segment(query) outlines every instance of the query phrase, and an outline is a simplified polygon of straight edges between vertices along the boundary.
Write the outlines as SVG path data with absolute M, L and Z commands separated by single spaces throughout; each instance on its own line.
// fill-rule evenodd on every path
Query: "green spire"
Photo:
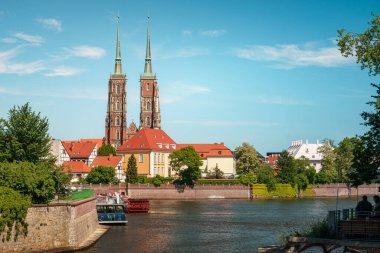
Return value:
M 118 25 L 117 34 L 116 51 L 116 56 L 115 63 L 114 74 L 122 74 L 121 56 L 120 43 L 120 31 L 119 33 L 120 27 L 120 19 L 118 15 Z
M 144 71 L 144 76 L 152 76 L 151 56 L 150 43 L 150 19 L 148 16 L 147 21 L 147 38 L 146 51 L 146 55 Z

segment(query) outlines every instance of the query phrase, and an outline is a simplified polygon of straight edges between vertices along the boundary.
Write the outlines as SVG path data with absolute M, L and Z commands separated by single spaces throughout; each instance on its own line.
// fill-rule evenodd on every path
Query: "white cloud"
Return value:
M 219 37 L 225 34 L 227 31 L 223 29 L 219 29 L 215 30 L 207 30 L 201 31 L 201 35 L 203 36 L 212 37 Z
M 202 94 L 207 93 L 211 91 L 208 87 L 198 85 L 194 85 L 186 84 L 185 83 L 181 81 L 177 81 L 171 85 L 166 86 L 167 90 L 166 92 L 162 94 L 161 101 L 162 104 L 170 104 L 175 103 L 184 99 L 192 95 L 198 94 Z
M 84 45 L 85 46 L 80 46 L 69 48 L 65 48 L 71 55 L 79 57 L 89 58 L 94 59 L 98 59 L 102 58 L 105 54 L 106 52 L 103 48 Z
M 192 31 L 190 30 L 183 30 L 182 33 L 183 36 L 192 36 Z
M 237 57 L 257 61 L 262 61 L 273 62 L 275 67 L 289 69 L 298 67 L 309 66 L 336 67 L 352 63 L 354 59 L 342 57 L 336 46 L 332 47 L 328 47 L 316 48 L 309 43 L 305 46 L 301 46 L 293 44 L 287 45 L 278 45 L 274 46 L 260 45 L 255 45 L 243 48 L 238 48 L 234 49 L 234 53 Z
M 245 127 L 253 126 L 260 127 L 273 127 L 278 125 L 278 123 L 274 122 L 269 122 L 249 121 L 238 121 L 230 120 L 232 121 L 214 120 L 210 120 L 206 121 L 202 120 L 191 121 L 187 120 L 170 120 L 166 123 L 172 124 L 183 125 L 193 125 L 197 126 L 214 127 L 240 127 L 238 126 Z
M 10 61 L 14 58 L 19 54 L 19 51 L 20 47 L 15 47 L 15 48 L 5 51 L 0 51 L 0 73 L 14 74 L 23 75 L 27 74 L 31 74 L 42 71 L 42 70 L 46 69 L 42 60 L 40 60 L 29 62 L 19 62 L 17 63 Z
M 276 96 L 265 97 L 261 96 L 262 97 L 256 97 L 255 100 L 258 103 L 266 104 L 283 105 L 312 105 L 313 103 L 309 101 L 304 100 L 300 100 L 291 98 L 287 98 Z
M 81 99 L 102 100 L 106 100 L 107 98 L 103 91 L 99 90 L 91 89 L 81 89 L 59 90 L 52 90 L 48 91 L 44 89 L 44 90 L 30 92 L 30 91 L 21 90 L 15 89 L 10 89 L 6 87 L 0 86 L 0 94 L 6 94 L 19 96 L 46 97 L 62 98 L 75 99 Z
M 53 18 L 48 18 L 46 19 L 36 19 L 37 22 L 41 24 L 42 24 L 42 26 L 48 29 L 52 29 L 61 32 L 62 30 L 62 26 L 61 21 Z
M 54 69 L 53 68 L 52 72 L 43 75 L 50 77 L 61 76 L 70 76 L 79 74 L 81 71 L 78 69 L 73 68 L 69 67 L 59 67 Z
M 35 45 L 39 45 L 43 43 L 44 41 L 44 40 L 41 36 L 35 35 L 29 35 L 24 33 L 18 32 L 20 33 L 14 33 L 13 36 L 14 37 L 16 38 L 32 44 Z
M 17 39 L 11 37 L 7 37 L 0 40 L 5 43 L 10 43 L 8 44 L 13 43 L 17 42 Z

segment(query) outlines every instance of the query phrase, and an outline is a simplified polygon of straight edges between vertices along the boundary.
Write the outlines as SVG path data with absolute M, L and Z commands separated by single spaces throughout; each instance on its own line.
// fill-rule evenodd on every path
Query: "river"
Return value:
M 124 252 L 249 252 L 256 252 L 258 247 L 276 244 L 280 243 L 281 236 L 285 235 L 290 231 L 307 227 L 313 221 L 324 218 L 329 210 L 336 210 L 336 199 L 321 199 L 281 199 L 259 200 L 224 200 L 220 199 L 189 201 L 171 200 L 151 201 L 151 209 L 149 214 L 128 214 L 128 224 L 124 226 L 114 226 L 93 246 L 89 249 L 81 252 L 93 253 Z M 338 201 L 338 209 L 356 207 L 356 198 L 345 198 Z

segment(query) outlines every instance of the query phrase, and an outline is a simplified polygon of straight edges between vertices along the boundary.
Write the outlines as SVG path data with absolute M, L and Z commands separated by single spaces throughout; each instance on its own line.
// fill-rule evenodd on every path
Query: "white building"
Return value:
M 318 140 L 316 144 L 310 143 L 309 143 L 307 139 L 305 143 L 304 144 L 302 140 L 295 140 L 297 141 L 292 141 L 291 146 L 286 151 L 296 159 L 300 159 L 300 158 L 304 157 L 310 160 L 310 164 L 315 167 L 316 171 L 319 172 L 321 168 L 321 162 L 323 158 L 322 154 L 318 152 L 318 148 L 322 146 L 324 144 L 320 144 Z

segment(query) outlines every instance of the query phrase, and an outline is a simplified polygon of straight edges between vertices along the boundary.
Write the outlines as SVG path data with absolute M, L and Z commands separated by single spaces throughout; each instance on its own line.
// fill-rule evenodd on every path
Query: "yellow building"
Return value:
M 140 131 L 135 134 L 132 138 L 117 149 L 117 154 L 123 155 L 122 166 L 125 172 L 129 161 L 128 160 L 133 153 L 135 157 L 138 169 L 138 175 L 142 175 L 150 177 L 154 177 L 156 175 L 167 177 L 173 176 L 169 163 L 169 154 L 177 149 L 177 145 L 163 130 L 159 129 L 142 128 Z

